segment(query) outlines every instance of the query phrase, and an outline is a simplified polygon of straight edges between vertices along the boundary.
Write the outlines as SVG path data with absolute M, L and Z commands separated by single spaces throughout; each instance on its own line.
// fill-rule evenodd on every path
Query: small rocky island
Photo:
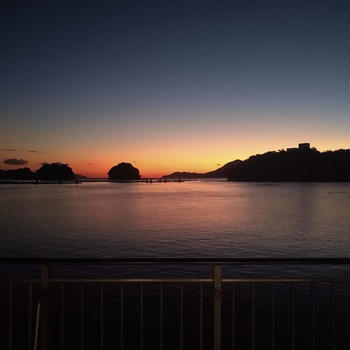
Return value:
M 75 180 L 75 175 L 72 170 L 68 165 L 69 164 L 64 164 L 57 162 L 55 163 L 44 163 L 36 172 L 36 178 L 39 180 L 56 180 L 60 181 Z
M 137 180 L 141 178 L 138 169 L 134 167 L 129 163 L 122 162 L 117 165 L 113 167 L 109 170 L 108 175 L 110 180 L 117 180 L 121 181 L 128 180 Z

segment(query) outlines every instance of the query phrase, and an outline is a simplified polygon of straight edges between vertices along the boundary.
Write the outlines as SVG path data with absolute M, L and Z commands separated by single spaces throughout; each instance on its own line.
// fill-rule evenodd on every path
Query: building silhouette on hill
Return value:
M 310 143 L 299 143 L 298 146 L 298 148 L 287 148 L 287 152 L 300 151 L 305 151 L 310 150 Z

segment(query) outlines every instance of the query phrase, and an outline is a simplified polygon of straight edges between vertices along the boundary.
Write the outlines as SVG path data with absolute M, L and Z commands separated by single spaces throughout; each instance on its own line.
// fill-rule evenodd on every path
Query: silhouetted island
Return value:
M 35 174 L 28 168 L 27 167 L 25 168 L 21 168 L 10 170 L 1 170 L 0 168 L 0 179 L 13 180 L 32 180 L 35 178 Z
M 72 170 L 67 164 L 63 164 L 58 162 L 54 163 L 44 163 L 41 168 L 39 168 L 36 172 L 36 178 L 40 180 L 59 180 L 57 181 L 73 180 L 75 179 L 75 175 Z
M 141 178 L 138 169 L 134 167 L 129 163 L 122 162 L 117 165 L 113 167 L 109 170 L 108 175 L 110 180 L 137 180 Z
M 229 181 L 279 181 L 302 182 L 348 182 L 350 179 L 350 149 L 342 150 L 320 152 L 314 148 L 309 148 L 309 144 L 299 144 L 299 148 L 290 148 L 286 150 L 273 151 L 262 154 L 258 154 L 250 157 L 246 160 L 237 164 L 229 171 L 228 178 Z

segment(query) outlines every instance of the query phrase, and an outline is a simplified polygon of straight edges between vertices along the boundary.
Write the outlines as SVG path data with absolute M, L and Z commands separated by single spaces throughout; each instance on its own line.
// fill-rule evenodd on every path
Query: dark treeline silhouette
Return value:
M 350 178 L 350 150 L 343 150 L 320 152 L 314 148 L 304 150 L 300 149 L 290 149 L 289 151 L 281 150 L 277 152 L 269 152 L 252 156 L 246 160 L 235 165 L 229 172 L 228 177 L 228 181 L 285 181 L 316 182 L 321 181 L 328 182 L 347 182 Z
M 122 162 L 117 165 L 113 167 L 109 170 L 108 175 L 110 180 L 136 180 L 140 179 L 140 175 L 138 169 L 134 167 L 129 163 Z

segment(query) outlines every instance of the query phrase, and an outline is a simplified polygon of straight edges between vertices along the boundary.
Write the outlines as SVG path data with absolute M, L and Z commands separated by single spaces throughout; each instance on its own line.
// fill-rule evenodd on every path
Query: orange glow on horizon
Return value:
M 233 160 L 239 159 L 243 160 L 252 155 L 292 147 L 296 147 L 299 142 L 310 142 L 311 146 L 321 151 L 348 148 L 347 141 L 347 131 L 344 137 L 327 135 L 320 132 L 314 133 L 312 137 L 304 137 L 311 133 L 307 130 L 296 130 L 292 132 L 288 129 L 283 132 L 272 130 L 266 131 L 238 129 L 228 130 L 217 130 L 197 133 L 190 136 L 186 134 L 167 137 L 161 135 L 152 139 L 144 139 L 136 141 L 116 141 L 109 138 L 89 139 L 83 141 L 76 139 L 68 143 L 46 145 L 44 152 L 30 153 L 25 153 L 19 149 L 32 149 L 32 145 L 18 145 L 18 151 L 10 153 L 0 149 L 0 159 L 13 158 L 22 158 L 28 160 L 27 166 L 34 171 L 40 167 L 42 162 L 57 162 L 68 163 L 75 173 L 89 177 L 106 178 L 110 168 L 121 162 L 128 162 L 138 169 L 142 177 L 160 177 L 177 171 L 202 173 L 214 170 Z M 8 166 L 2 163 L 1 169 L 12 169 L 21 167 Z M 39 144 L 34 149 L 40 149 Z
M 107 178 L 109 169 L 121 162 L 129 162 L 135 167 L 139 169 L 141 177 L 146 178 L 158 178 L 176 171 L 183 172 L 191 172 L 202 173 L 214 170 L 233 160 L 239 159 L 243 160 L 252 155 L 274 150 L 276 151 L 283 147 L 272 149 L 265 147 L 260 150 L 250 149 L 252 150 L 239 153 L 226 151 L 219 154 L 210 154 L 206 157 L 202 153 L 204 152 L 182 153 L 186 156 L 181 156 L 178 154 L 166 154 L 160 152 L 153 157 L 146 153 L 139 160 L 133 161 L 134 156 L 123 155 L 117 159 L 111 155 L 104 154 L 103 156 L 94 155 L 95 161 L 83 163 L 77 155 L 71 158 L 68 162 L 62 161 L 62 163 L 68 163 L 75 173 L 94 178 Z M 322 151 L 333 149 L 346 148 L 344 147 L 322 147 L 322 149 L 315 147 Z M 56 159 L 63 159 L 62 155 L 61 157 L 53 158 L 50 162 L 59 161 Z M 41 166 L 39 165 L 36 167 L 28 164 L 34 171 Z M 294 147 L 298 145 L 296 143 L 286 145 L 289 147 Z

